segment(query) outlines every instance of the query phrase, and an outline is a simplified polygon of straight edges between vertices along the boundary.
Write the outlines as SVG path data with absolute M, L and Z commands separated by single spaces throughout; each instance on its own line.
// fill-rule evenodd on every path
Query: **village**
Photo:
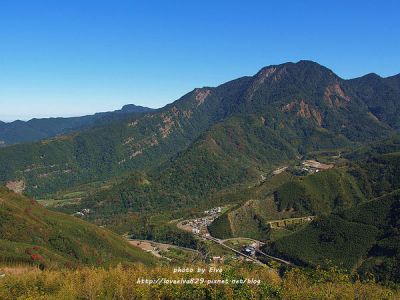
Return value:
M 223 213 L 223 207 L 216 207 L 209 210 L 204 211 L 204 216 L 199 218 L 184 220 L 178 223 L 177 227 L 181 229 L 194 234 L 205 240 L 210 241 L 219 245 L 231 252 L 233 254 L 227 255 L 214 256 L 210 257 L 210 261 L 218 264 L 223 263 L 227 260 L 238 260 L 250 262 L 258 264 L 263 264 L 257 257 L 256 253 L 269 257 L 269 259 L 276 259 L 260 251 L 260 247 L 265 243 L 248 238 L 232 238 L 223 240 L 211 236 L 208 230 L 208 226 Z M 284 261 L 282 262 L 286 263 L 288 262 Z
M 185 220 L 177 224 L 178 228 L 182 228 L 181 229 L 203 237 L 209 237 L 210 235 L 208 231 L 208 226 L 217 218 L 221 215 L 222 211 L 222 207 L 216 207 L 209 210 L 204 211 L 205 216 L 199 218 L 187 220 Z

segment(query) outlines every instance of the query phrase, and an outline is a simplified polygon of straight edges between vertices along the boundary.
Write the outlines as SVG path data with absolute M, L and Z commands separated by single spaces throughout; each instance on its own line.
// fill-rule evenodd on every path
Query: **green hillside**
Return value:
M 324 215 L 339 211 L 359 205 L 370 199 L 384 195 L 400 187 L 399 177 L 400 163 L 400 140 L 398 136 L 394 136 L 388 139 L 362 147 L 345 155 L 346 158 L 341 158 L 339 167 L 314 173 L 307 176 L 295 175 L 289 176 L 290 172 L 284 172 L 265 181 L 260 185 L 250 190 L 240 206 L 228 212 L 215 221 L 209 228 L 216 237 L 231 236 L 241 236 L 264 240 L 271 238 L 271 232 L 265 229 L 266 221 L 313 215 Z M 328 151 L 324 159 L 332 159 L 333 154 Z M 323 160 L 320 151 L 309 155 L 316 155 Z M 295 173 L 299 173 L 292 168 Z
M 151 255 L 131 246 L 123 239 L 114 233 L 73 217 L 59 213 L 46 210 L 34 200 L 14 193 L 5 188 L 0 188 L 0 264 L 31 264 L 38 265 L 43 268 L 64 267 L 71 267 L 83 265 L 111 265 L 121 262 L 127 263 L 134 262 L 141 262 L 148 265 L 156 262 Z
M 249 237 L 262 240 L 266 240 L 270 238 L 270 231 L 267 222 L 271 220 L 275 220 L 292 218 L 304 216 L 328 214 L 334 211 L 354 206 L 366 201 L 366 197 L 360 189 L 357 178 L 353 177 L 347 167 L 342 167 L 323 171 L 305 176 L 296 177 L 286 172 L 272 178 L 254 190 L 259 190 L 265 185 L 269 185 L 269 189 L 263 193 L 259 193 L 255 195 L 236 209 L 226 213 L 227 216 L 222 216 L 218 219 L 209 227 L 211 232 L 217 237 L 223 237 L 225 234 L 237 237 Z
M 237 205 L 219 217 L 209 226 L 209 230 L 212 235 L 219 238 L 238 237 L 247 237 L 262 240 L 268 239 L 271 233 L 268 226 L 267 221 L 293 217 L 298 216 L 297 212 L 289 211 L 279 211 L 276 203 L 273 197 L 273 192 L 284 183 L 292 181 L 294 177 L 287 171 L 266 180 L 260 184 L 251 188 L 247 193 L 246 197 Z
M 367 105 L 370 111 L 380 120 L 388 124 L 393 128 L 400 129 L 400 120 L 398 117 L 400 113 L 399 103 L 397 94 L 400 90 L 400 74 L 390 77 L 384 78 L 372 73 L 362 77 L 351 80 L 348 82 L 356 88 L 357 94 Z M 379 101 L 376 99 L 382 99 Z
M 186 151 L 178 153 L 173 159 L 145 173 L 135 173 L 125 180 L 109 189 L 83 199 L 78 207 L 85 208 L 91 208 L 93 212 L 92 217 L 106 216 L 129 211 L 142 212 L 153 212 L 186 208 L 204 205 L 212 205 L 215 194 L 226 188 L 238 185 L 245 187 L 260 181 L 265 174 L 269 173 L 272 168 L 278 164 L 295 158 L 296 153 L 291 145 L 272 133 L 270 129 L 265 127 L 260 117 L 245 115 L 231 118 L 214 126 L 189 147 Z M 226 197 L 224 201 L 232 201 Z
M 352 176 L 347 168 L 345 167 L 327 170 L 304 177 L 296 177 L 293 181 L 285 183 L 275 191 L 275 200 L 278 206 L 278 211 L 290 210 L 294 210 L 303 215 L 312 215 L 327 214 L 335 210 L 352 207 L 366 200 L 365 196 L 358 185 L 357 179 Z
M 277 241 L 272 246 L 272 251 L 299 263 L 313 266 L 335 264 L 351 269 L 358 269 L 361 275 L 365 277 L 368 272 L 374 274 L 379 281 L 400 281 L 398 270 L 400 263 L 400 238 L 398 228 L 399 221 L 400 193 L 396 192 L 390 195 L 382 197 L 345 211 L 318 219 L 303 229 Z
M 363 276 L 367 276 L 368 273 L 372 274 L 380 281 L 400 281 L 399 271 L 400 259 L 399 215 L 400 199 L 398 175 L 400 167 L 399 152 L 385 153 L 385 151 L 398 150 L 398 139 L 394 138 L 355 152 L 348 156 L 353 158 L 351 172 L 367 199 L 371 199 L 358 204 L 350 208 L 342 207 L 329 215 L 319 218 L 304 228 L 292 234 L 282 238 L 267 246 L 265 250 L 287 258 L 301 264 L 313 266 L 320 265 L 325 266 L 331 264 L 340 265 L 349 269 L 356 270 Z M 318 183 L 314 184 L 315 189 L 323 190 Z
M 305 228 L 286 237 L 280 239 L 274 243 L 273 248 L 279 253 L 283 253 L 283 256 L 292 260 L 299 264 L 307 264 L 313 266 L 321 265 L 326 266 L 330 264 L 339 266 L 351 269 L 363 258 L 367 255 L 368 251 L 374 244 L 378 231 L 375 227 L 362 224 L 349 222 L 340 218 L 335 215 L 328 217 L 322 217 Z

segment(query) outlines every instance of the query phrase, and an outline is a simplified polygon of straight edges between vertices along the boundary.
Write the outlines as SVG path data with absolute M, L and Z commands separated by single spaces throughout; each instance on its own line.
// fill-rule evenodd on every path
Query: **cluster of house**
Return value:
M 204 211 L 205 215 L 204 217 L 188 220 L 183 222 L 182 225 L 187 226 L 191 228 L 192 233 L 208 237 L 209 235 L 207 227 L 219 216 L 222 211 L 222 207 L 216 207 L 209 210 Z
M 213 208 L 209 210 L 204 211 L 205 214 L 211 216 L 217 215 L 217 216 L 221 213 L 222 209 L 221 207 L 216 207 L 214 208 Z
M 90 213 L 90 209 L 86 208 L 83 209 L 75 213 L 74 212 L 74 216 L 83 217 L 89 214 Z
M 302 166 L 301 170 L 308 173 L 317 173 L 321 170 L 324 170 L 329 169 L 334 167 L 334 165 L 332 164 L 326 164 L 319 162 L 315 160 L 307 160 L 302 162 Z

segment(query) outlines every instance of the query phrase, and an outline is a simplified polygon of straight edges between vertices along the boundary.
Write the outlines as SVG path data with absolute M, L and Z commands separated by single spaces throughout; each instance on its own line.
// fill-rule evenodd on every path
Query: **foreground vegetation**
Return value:
M 142 262 L 146 264 L 154 264 L 155 260 L 151 255 L 129 245 L 123 238 L 112 232 L 74 217 L 60 213 L 47 210 L 34 200 L 14 193 L 5 188 L 0 188 L 0 263 L 7 264 L 23 263 L 35 265 L 41 268 L 54 268 L 71 267 L 85 265 L 114 265 L 120 262 Z
M 289 270 L 281 277 L 273 269 L 256 267 L 225 267 L 221 274 L 209 273 L 199 275 L 195 273 L 189 274 L 173 274 L 172 269 L 166 267 L 148 268 L 141 266 L 124 267 L 120 265 L 110 269 L 87 267 L 75 270 L 45 271 L 32 270 L 23 274 L 15 275 L 7 275 L 0 280 L 0 299 L 239 299 L 399 299 L 400 295 L 399 291 L 380 286 L 371 281 L 364 282 L 354 279 L 334 268 L 327 271 L 319 269 L 312 272 L 307 272 L 296 269 Z M 198 278 L 204 278 L 205 282 L 201 284 L 147 284 L 137 283 L 142 279 L 157 279 L 162 278 L 172 280 Z M 260 284 L 245 284 L 231 281 L 241 279 L 249 279 L 260 280 Z M 209 280 L 226 280 L 228 284 L 207 284 Z

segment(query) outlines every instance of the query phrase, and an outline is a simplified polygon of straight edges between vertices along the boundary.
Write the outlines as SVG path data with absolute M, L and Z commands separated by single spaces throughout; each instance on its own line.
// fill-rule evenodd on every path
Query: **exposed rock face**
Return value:
M 140 121 L 136 120 L 133 122 L 128 123 L 128 127 L 135 127 L 138 123 Z
M 318 110 L 312 108 L 311 111 L 311 113 L 314 118 L 319 126 L 323 126 L 322 125 L 323 120 L 321 114 Z
M 282 111 L 287 113 L 293 111 L 298 105 L 299 107 L 296 115 L 303 118 L 307 118 L 313 117 L 313 118 L 319 126 L 322 126 L 323 120 L 321 113 L 317 110 L 318 109 L 313 108 L 303 100 L 299 101 L 301 102 L 295 101 L 293 101 L 287 104 L 281 108 Z
M 191 110 L 184 110 L 183 113 L 184 116 L 189 119 L 189 117 L 190 119 L 193 113 L 193 111 Z
M 172 131 L 172 128 L 175 123 L 170 116 L 163 116 L 162 118 L 164 125 L 159 128 L 159 130 L 163 138 L 165 138 L 169 136 Z
M 155 146 L 159 144 L 159 143 L 156 137 L 154 135 L 151 140 L 151 141 L 150 145 L 153 146 Z
M 276 70 L 276 68 L 274 67 L 268 67 L 270 68 L 266 68 L 260 71 L 258 75 L 256 80 L 256 84 L 261 85 L 259 84 L 263 84 L 265 80 L 271 76 Z
M 195 99 L 196 97 L 197 106 L 198 106 L 204 103 L 205 99 L 209 96 L 211 91 L 208 89 L 204 90 L 200 89 L 196 89 L 196 94 Z
M 133 142 L 134 141 L 134 137 L 128 137 L 127 139 L 123 141 L 123 145 L 127 145 Z
M 282 111 L 285 112 L 289 112 L 293 110 L 293 109 L 296 105 L 296 101 L 293 101 L 287 104 L 283 107 L 282 106 Z
M 255 79 L 247 94 L 247 98 L 250 102 L 252 100 L 255 92 L 260 89 L 267 79 L 271 80 L 272 82 L 276 82 L 282 79 L 282 78 L 287 72 L 285 67 L 278 68 L 276 67 L 270 67 L 262 69 L 259 73 L 256 74 Z
M 25 188 L 25 182 L 22 180 L 16 180 L 14 181 L 9 181 L 6 183 L 6 187 L 11 190 L 15 192 L 16 193 L 22 194 Z
M 368 112 L 368 114 L 375 122 L 380 123 L 380 121 L 372 112 Z
M 324 92 L 324 99 L 325 103 L 329 105 L 331 107 L 339 107 L 344 106 L 349 102 L 350 102 L 351 98 L 345 94 L 341 87 L 339 83 L 335 83 L 335 84 L 327 86 Z
M 171 111 L 174 116 L 178 116 L 179 114 L 179 110 L 175 107 L 177 106 L 173 106 L 171 109 Z
M 311 113 L 309 107 L 309 105 L 303 100 L 301 100 L 300 104 L 300 108 L 298 112 L 297 111 L 297 115 L 302 117 L 305 118 L 309 118 L 311 117 Z
M 137 156 L 142 154 L 143 152 L 140 150 L 133 152 L 130 157 L 130 159 L 131 159 Z

